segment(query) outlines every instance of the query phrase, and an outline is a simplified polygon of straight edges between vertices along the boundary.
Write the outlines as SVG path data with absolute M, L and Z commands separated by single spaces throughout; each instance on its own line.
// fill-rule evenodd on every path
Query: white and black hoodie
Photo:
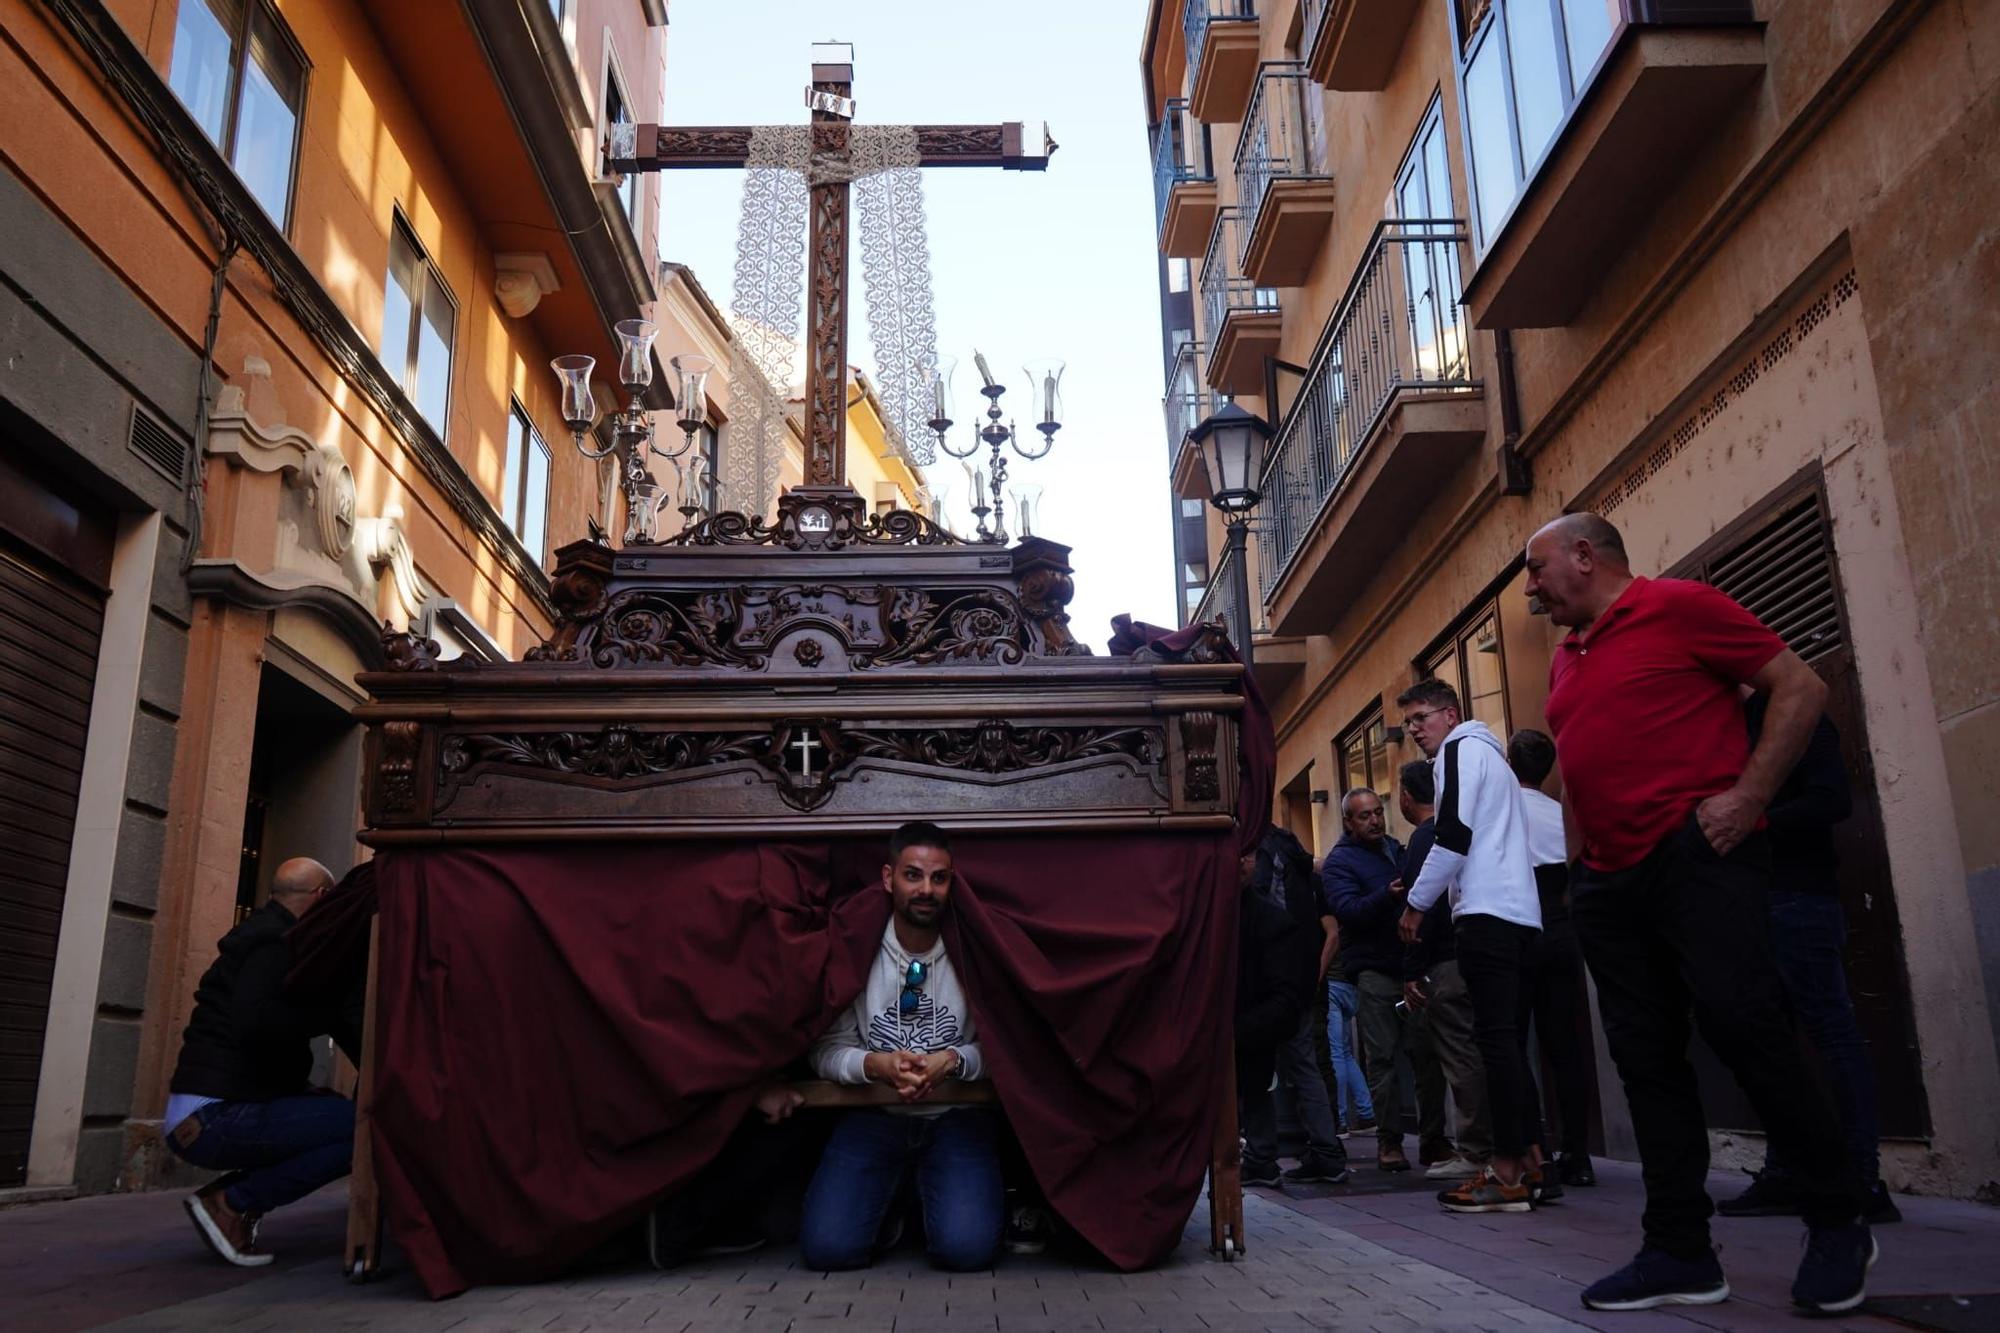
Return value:
M 1543 922 L 1530 850 L 1529 827 L 1519 783 L 1508 764 L 1501 743 L 1481 721 L 1463 721 L 1447 735 L 1433 763 L 1436 786 L 1435 841 L 1407 898 L 1408 907 L 1425 912 L 1449 890 L 1453 920 L 1480 913 L 1539 930 Z

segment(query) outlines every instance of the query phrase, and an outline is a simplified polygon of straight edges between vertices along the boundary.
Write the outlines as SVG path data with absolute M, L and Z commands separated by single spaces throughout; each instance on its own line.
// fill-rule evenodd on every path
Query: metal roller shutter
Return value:
M 0 1188 L 23 1182 L 44 1037 L 104 608 L 104 594 L 0 537 Z

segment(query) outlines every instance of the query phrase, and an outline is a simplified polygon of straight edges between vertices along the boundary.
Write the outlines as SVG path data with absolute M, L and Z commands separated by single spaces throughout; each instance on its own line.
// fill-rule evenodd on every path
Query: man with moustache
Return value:
M 1709 1236 L 1708 1138 L 1688 1048 L 1693 1021 L 1750 1097 L 1774 1145 L 1798 1165 L 1808 1239 L 1792 1290 L 1794 1303 L 1821 1314 L 1858 1307 L 1878 1248 L 1860 1214 L 1862 1199 L 1831 1100 L 1806 1064 L 1772 952 L 1766 905 L 1772 862 L 1764 811 L 1803 753 L 1823 706 L 1827 687 L 1783 641 L 1727 595 L 1703 583 L 1634 576 L 1619 531 L 1599 515 L 1576 512 L 1543 526 L 1525 548 L 1526 593 L 1572 633 L 1557 646 L 1546 708 L 1570 809 L 1584 844 L 1570 883 L 1571 922 L 1596 985 L 1607 1042 L 1625 1088 L 1647 1188 L 1643 1247 L 1632 1263 L 1585 1289 L 1584 1306 L 1605 1311 L 1719 1302 L 1730 1293 Z M 1751 746 L 1739 689 L 1769 695 L 1762 732 Z
M 954 881 L 950 841 L 936 824 L 913 821 L 895 831 L 881 881 L 894 907 L 867 984 L 851 1008 L 814 1044 L 809 1059 L 820 1078 L 847 1084 L 878 1083 L 895 1089 L 901 1105 L 848 1110 L 835 1127 L 807 1193 L 800 1230 L 801 1261 L 808 1269 L 849 1270 L 870 1265 L 903 1181 L 913 1170 L 923 1215 L 927 1250 L 934 1266 L 955 1272 L 990 1268 L 1001 1241 L 1004 1196 L 999 1152 L 1000 1120 L 993 1108 L 927 1102 L 929 1092 L 945 1080 L 983 1078 L 983 1064 L 972 1015 L 939 933 Z

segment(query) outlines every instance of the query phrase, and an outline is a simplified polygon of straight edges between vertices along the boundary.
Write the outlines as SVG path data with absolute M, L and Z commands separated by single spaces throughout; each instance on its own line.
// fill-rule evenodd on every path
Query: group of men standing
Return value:
M 1809 1237 L 1792 1292 L 1801 1307 L 1828 1314 L 1858 1306 L 1877 1248 L 1867 1223 L 1897 1217 L 1877 1175 L 1872 1085 L 1841 970 L 1829 829 L 1847 805 L 1822 681 L 1774 633 L 1722 592 L 1701 583 L 1634 576 L 1616 528 L 1591 513 L 1567 515 L 1538 531 L 1526 548 L 1527 596 L 1569 633 L 1555 649 L 1546 713 L 1553 736 L 1521 730 L 1504 745 L 1443 680 L 1421 680 L 1397 698 L 1403 732 L 1425 755 L 1397 773 L 1397 804 L 1412 829 L 1407 847 L 1388 836 L 1382 799 L 1364 787 L 1341 797 L 1342 835 L 1319 867 L 1328 1052 L 1337 1077 L 1333 1097 L 1280 1059 L 1276 1076 L 1294 1089 L 1310 1147 L 1290 1180 L 1328 1179 L 1320 1126 L 1348 1108 L 1375 1122 L 1378 1170 L 1406 1173 L 1398 1060 L 1409 1059 L 1416 1081 L 1419 1158 L 1450 1212 L 1522 1214 L 1596 1178 L 1587 1150 L 1591 1087 L 1582 967 L 1594 978 L 1607 1045 L 1625 1090 L 1647 1190 L 1643 1246 L 1632 1263 L 1588 1287 L 1583 1303 L 1601 1311 L 1717 1302 L 1730 1294 L 1709 1235 L 1707 1126 L 1687 1048 L 1696 1028 L 1748 1093 L 1769 1135 L 1767 1168 L 1723 1213 L 1802 1213 Z M 1245 1182 L 1277 1183 L 1259 1141 L 1257 1068 L 1238 1061 L 1246 1097 Z M 1551 1153 L 1529 1034 L 1548 1064 L 1562 1151 Z M 1800 1050 L 1800 1023 L 1827 1056 L 1839 1109 Z M 1367 1061 L 1367 1090 L 1355 1088 L 1344 1058 L 1350 1017 Z M 1445 1133 L 1445 1086 L 1458 1108 L 1456 1143 Z M 1565 802 L 1541 791 L 1559 762 Z

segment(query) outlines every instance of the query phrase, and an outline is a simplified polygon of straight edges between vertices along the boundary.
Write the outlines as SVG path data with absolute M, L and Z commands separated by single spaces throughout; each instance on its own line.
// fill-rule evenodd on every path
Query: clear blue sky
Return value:
M 1004 403 L 1027 417 L 1022 361 L 1048 355 L 1065 359 L 1066 423 L 1051 454 L 1036 463 L 1010 459 L 1010 484 L 1034 480 L 1046 488 L 1036 532 L 1073 546 L 1077 576 L 1072 625 L 1101 654 L 1115 612 L 1171 626 L 1175 599 L 1167 494 L 1153 205 L 1138 61 L 1145 0 L 1024 0 L 999 8 L 950 0 L 674 0 L 670 8 L 664 120 L 671 125 L 803 122 L 812 42 L 837 39 L 855 44 L 857 120 L 890 123 L 1048 122 L 1060 148 L 1045 174 L 979 169 L 929 169 L 924 180 L 941 353 L 960 356 L 957 417 L 965 421 L 978 398 L 969 358 L 977 346 L 1012 390 Z M 689 264 L 719 304 L 727 306 L 732 286 L 741 172 L 677 171 L 663 178 L 662 257 Z M 857 269 L 850 355 L 873 372 Z M 960 496 L 965 483 L 955 461 L 941 457 Z

